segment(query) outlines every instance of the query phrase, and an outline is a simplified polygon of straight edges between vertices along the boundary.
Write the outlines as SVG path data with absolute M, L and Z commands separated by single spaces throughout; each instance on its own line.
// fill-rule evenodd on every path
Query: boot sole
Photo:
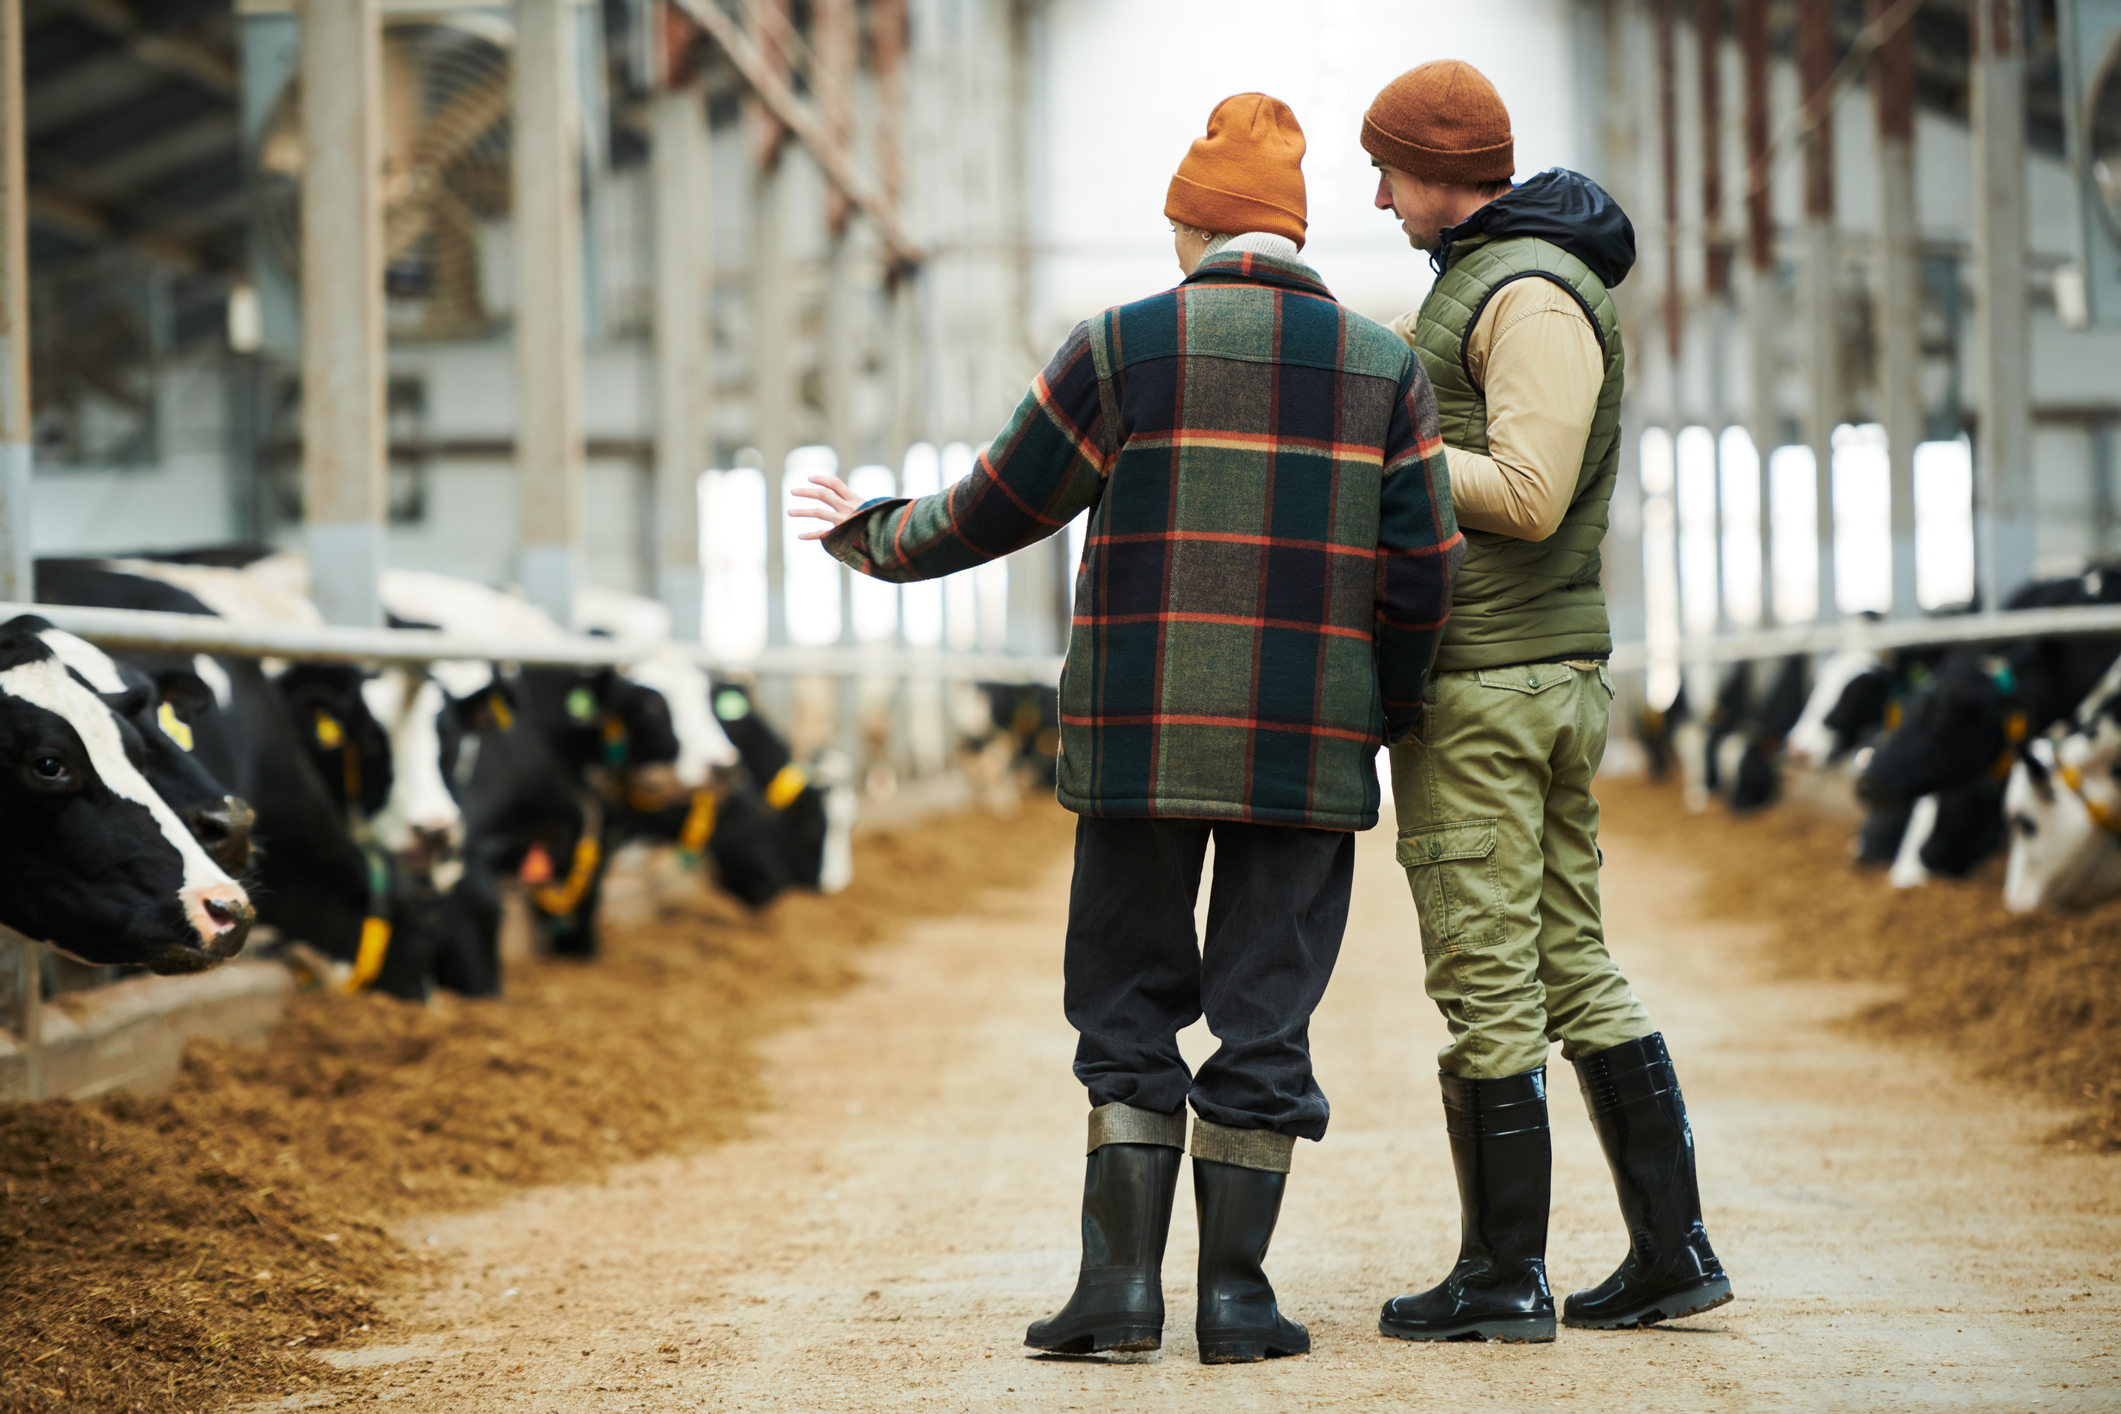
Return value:
M 1658 1298 L 1621 1315 L 1589 1319 L 1564 1315 L 1562 1322 L 1572 1328 L 1602 1330 L 1639 1329 L 1664 1321 L 1697 1315 L 1730 1303 L 1735 1298 L 1728 1278 L 1718 1278 L 1701 1285 Z
M 1272 1359 L 1306 1355 L 1311 1352 L 1308 1340 L 1301 1349 L 1286 1348 L 1267 1336 L 1251 1337 L 1200 1338 L 1199 1363 L 1206 1364 L 1251 1363 Z
M 1141 1326 L 1099 1326 L 1080 1330 L 1060 1341 L 1036 1342 L 1027 1339 L 1025 1347 L 1046 1353 L 1078 1355 L 1097 1353 L 1130 1353 L 1160 1350 L 1161 1346 L 1161 1328 Z
M 1378 1328 L 1381 1335 L 1399 1340 L 1446 1342 L 1473 1341 L 1490 1341 L 1498 1343 L 1547 1343 L 1556 1340 L 1557 1332 L 1555 1317 L 1547 1316 L 1476 1321 L 1434 1329 L 1397 1326 L 1381 1319 Z

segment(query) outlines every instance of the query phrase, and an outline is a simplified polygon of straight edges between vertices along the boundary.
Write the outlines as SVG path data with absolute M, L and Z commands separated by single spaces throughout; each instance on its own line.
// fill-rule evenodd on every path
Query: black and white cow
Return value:
M 9 863 L 0 874 L 0 922 L 93 964 L 140 965 L 162 974 L 198 971 L 241 951 L 256 915 L 244 888 L 215 862 L 140 769 L 149 751 L 136 726 L 69 667 L 45 636 L 51 628 L 44 620 L 25 616 L 0 627 L 0 848 Z
M 1940 796 L 1919 851 L 1924 869 L 1933 858 L 1946 867 L 1931 872 L 1966 872 L 2003 843 L 2002 787 L 2023 745 L 2075 710 L 2121 652 L 2121 636 L 2029 638 L 1991 648 L 1960 648 L 1944 655 L 1902 706 L 1898 727 L 1881 737 L 1858 781 L 1858 795 L 1867 805 L 1889 812 L 1913 807 L 1925 796 Z M 2121 574 L 2096 569 L 2083 576 L 2029 584 L 2010 598 L 2007 611 L 2121 601 Z M 1897 883 L 1920 882 L 1904 842 L 1895 870 Z M 1910 832 L 1925 822 L 1911 814 Z
M 254 876 L 258 919 L 286 942 L 305 942 L 346 969 L 357 984 L 412 1000 L 426 995 L 438 947 L 447 939 L 435 916 L 441 902 L 424 882 L 381 849 L 365 849 L 349 835 L 343 793 L 327 785 L 314 764 L 311 738 L 298 724 L 277 686 L 254 659 L 129 651 L 119 656 L 162 685 L 194 680 L 211 703 L 189 724 L 196 759 L 254 811 Z M 37 564 L 37 593 L 43 602 L 209 615 L 209 606 L 189 591 L 158 578 L 111 568 L 103 562 L 44 560 Z

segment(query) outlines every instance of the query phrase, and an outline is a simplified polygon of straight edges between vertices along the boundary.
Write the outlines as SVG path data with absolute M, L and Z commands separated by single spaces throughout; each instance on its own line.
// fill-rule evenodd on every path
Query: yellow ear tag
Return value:
M 2015 743 L 2024 741 L 2028 735 L 2029 725 L 2027 714 L 2021 710 L 2012 712 L 2005 723 L 2005 734 L 2008 741 Z
M 190 727 L 179 719 L 170 703 L 164 702 L 158 708 L 156 719 L 163 732 L 186 752 L 193 751 L 193 735 Z
M 767 805 L 776 810 L 783 810 L 793 803 L 808 784 L 807 774 L 798 766 L 792 762 L 782 768 L 768 784 L 763 794 Z
M 355 962 L 347 983 L 348 992 L 359 992 L 367 989 L 379 976 L 386 960 L 392 935 L 392 926 L 388 919 L 371 916 L 363 920 Z
M 315 739 L 320 747 L 326 750 L 336 750 L 344 744 L 345 737 L 342 725 L 329 713 L 321 709 L 316 710 L 314 724 Z
M 497 727 L 504 731 L 511 730 L 513 725 L 513 717 L 505 699 L 499 692 L 489 693 L 488 706 Z
M 695 792 L 692 804 L 679 836 L 679 849 L 687 855 L 696 857 L 703 851 L 714 832 L 718 811 L 718 799 L 712 791 L 703 789 Z

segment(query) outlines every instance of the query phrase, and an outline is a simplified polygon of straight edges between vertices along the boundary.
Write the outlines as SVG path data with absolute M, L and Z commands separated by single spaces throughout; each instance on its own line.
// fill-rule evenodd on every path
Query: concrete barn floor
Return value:
M 539 1190 L 482 1213 L 413 1222 L 405 1236 L 453 1260 L 452 1277 L 404 1299 L 389 1345 L 325 1356 L 362 1372 L 356 1384 L 270 1406 L 466 1411 L 1294 1410 L 2111 1410 L 2121 1405 L 2121 1218 L 2115 1162 L 2040 1144 L 2059 1116 L 1958 1078 L 1943 1059 L 1855 1039 L 1836 1023 L 1870 998 L 1866 988 L 1769 980 L 1755 930 L 1693 921 L 1690 872 L 1613 831 L 1607 838 L 1607 919 L 1622 963 L 1672 1043 L 1693 1108 L 1710 1229 L 1740 1298 L 1706 1317 L 1640 1333 L 1571 1333 L 1546 1346 L 1412 1345 L 1379 1338 L 1373 1324 L 1382 1299 L 1440 1278 L 1456 1249 L 1456 1208 L 1432 1070 L 1443 1027 L 1422 993 L 1413 915 L 1386 829 L 1361 838 L 1354 912 L 1339 974 L 1313 1030 L 1334 1124 L 1323 1146 L 1300 1145 L 1270 1266 L 1285 1307 L 1312 1328 L 1315 1354 L 1265 1365 L 1201 1367 L 1190 1330 L 1195 1238 L 1186 1179 L 1165 1270 L 1170 1318 L 1162 1356 L 1143 1363 L 1034 1358 L 1019 1346 L 1024 1325 L 1065 1299 L 1074 1269 L 1084 1101 L 1067 1068 L 1073 1038 L 1059 1013 L 1059 941 L 1068 869 L 1059 857 L 1039 888 L 987 899 L 978 911 L 919 926 L 871 958 L 869 979 L 772 1044 L 768 1077 L 777 1101 L 749 1139 L 695 1156 L 640 1163 L 601 1185 Z M 1600 1280 L 1625 1249 L 1608 1179 L 1559 1052 L 1555 1053 L 1555 1207 L 1549 1269 L 1559 1292 Z

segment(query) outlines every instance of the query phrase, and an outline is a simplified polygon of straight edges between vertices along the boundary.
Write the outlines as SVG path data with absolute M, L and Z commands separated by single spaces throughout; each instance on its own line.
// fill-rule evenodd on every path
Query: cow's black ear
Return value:
M 208 685 L 194 672 L 179 669 L 159 674 L 155 681 L 156 692 L 162 702 L 170 706 L 180 720 L 188 724 L 197 723 L 216 707 L 217 701 Z

